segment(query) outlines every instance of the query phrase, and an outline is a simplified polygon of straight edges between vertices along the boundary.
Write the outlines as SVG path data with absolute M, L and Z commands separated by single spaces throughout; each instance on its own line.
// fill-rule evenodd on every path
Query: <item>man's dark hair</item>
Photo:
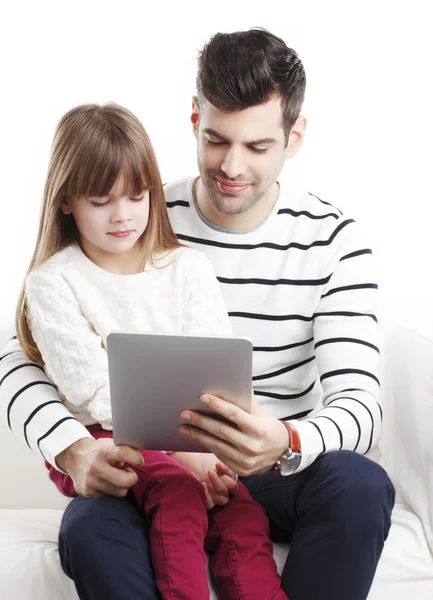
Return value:
M 265 103 L 273 95 L 280 95 L 282 100 L 283 124 L 286 146 L 288 141 L 289 133 L 300 113 L 304 98 L 306 82 L 304 67 L 296 52 L 287 46 L 283 40 L 262 28 L 255 28 L 247 31 L 231 33 L 216 33 L 200 52 L 198 59 L 197 92 L 199 106 L 205 99 L 220 110 L 229 112 L 243 109 Z

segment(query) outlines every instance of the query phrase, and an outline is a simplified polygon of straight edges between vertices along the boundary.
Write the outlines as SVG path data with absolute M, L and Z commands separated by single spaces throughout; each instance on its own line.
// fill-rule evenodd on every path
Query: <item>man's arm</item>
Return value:
M 302 452 L 301 470 L 310 464 L 322 453 L 336 450 L 345 449 L 365 454 L 375 447 L 380 436 L 382 421 L 382 409 L 380 403 L 379 362 L 380 357 L 378 336 L 377 307 L 377 287 L 371 251 L 356 241 L 356 224 L 347 232 L 350 237 L 329 281 L 324 290 L 314 316 L 314 337 L 316 361 L 323 391 L 322 400 L 324 407 L 311 418 L 301 421 L 291 421 L 300 433 Z
M 374 448 L 380 435 L 382 415 L 379 394 L 379 357 L 376 309 L 377 288 L 371 253 L 358 239 L 357 225 L 353 222 L 352 227 L 345 227 L 345 237 L 341 239 L 332 275 L 313 316 L 316 359 L 320 379 L 323 389 L 323 408 L 310 419 L 291 421 L 300 433 L 302 458 L 298 471 L 308 467 L 321 453 L 342 449 L 365 453 Z M 271 467 L 287 447 L 287 433 L 283 424 L 262 409 L 254 415 L 249 415 L 225 401 L 209 395 L 211 408 L 235 423 L 238 427 L 234 429 L 209 418 L 188 410 L 191 419 L 185 423 L 195 428 L 184 427 L 184 434 L 200 442 L 236 472 L 243 475 L 259 474 Z
M 50 382 L 41 366 L 31 362 L 26 358 L 15 336 L 8 344 L 0 356 L 0 415 L 12 431 L 33 450 L 41 454 L 49 463 L 57 468 L 56 456 L 78 440 L 85 438 L 93 438 L 85 427 L 75 419 L 61 401 L 54 385 Z
M 139 467 L 143 464 L 142 456 L 136 451 L 124 446 L 115 447 L 111 440 L 95 440 L 81 423 L 76 420 L 60 400 L 55 387 L 51 383 L 40 366 L 29 361 L 24 354 L 17 339 L 13 338 L 0 355 L 0 415 L 15 434 L 56 468 L 70 475 L 73 480 L 78 493 L 86 497 L 93 497 L 105 494 L 116 496 L 124 496 L 129 488 L 137 482 L 137 475 L 126 468 L 125 463 Z

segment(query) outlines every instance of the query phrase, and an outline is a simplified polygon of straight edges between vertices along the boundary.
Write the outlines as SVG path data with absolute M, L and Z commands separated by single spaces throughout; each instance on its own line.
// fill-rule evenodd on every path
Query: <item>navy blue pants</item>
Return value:
M 288 478 L 271 474 L 241 478 L 254 499 L 263 505 L 270 521 L 271 537 L 274 542 L 291 542 L 291 549 L 282 574 L 283 589 L 291 600 L 366 600 L 389 528 L 395 493 L 393 486 L 384 470 L 376 464 L 357 454 L 347 451 L 339 451 L 324 455 L 303 472 Z M 142 514 L 133 504 L 133 500 L 108 497 L 85 499 L 76 497 L 65 511 L 59 535 L 59 549 L 62 567 L 66 574 L 74 580 L 80 600 L 156 600 L 160 598 L 154 584 L 147 540 L 147 526 Z

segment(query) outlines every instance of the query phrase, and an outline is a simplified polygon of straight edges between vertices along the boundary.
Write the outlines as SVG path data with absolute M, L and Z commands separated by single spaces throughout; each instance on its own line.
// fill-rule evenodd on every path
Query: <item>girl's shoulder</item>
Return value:
M 187 246 L 181 246 L 160 256 L 159 259 L 165 262 L 183 270 L 192 271 L 213 269 L 212 268 L 210 261 L 203 252 Z
M 79 255 L 80 251 L 76 244 L 73 244 L 62 249 L 46 260 L 40 265 L 32 270 L 29 275 L 36 274 L 36 275 L 51 274 L 62 274 L 62 273 L 75 265 Z

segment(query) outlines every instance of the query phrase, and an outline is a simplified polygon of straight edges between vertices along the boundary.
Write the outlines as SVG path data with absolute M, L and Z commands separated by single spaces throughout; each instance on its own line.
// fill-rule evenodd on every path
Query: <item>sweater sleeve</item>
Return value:
M 210 261 L 204 254 L 195 250 L 187 249 L 182 256 L 184 269 L 183 306 L 183 331 L 190 333 L 216 335 L 231 335 L 232 331 L 226 307 L 219 284 Z
M 378 327 L 376 314 L 377 298 L 377 287 L 371 251 L 357 242 L 356 223 L 349 233 L 351 241 L 346 247 L 346 252 L 342 252 L 330 279 L 323 291 L 314 316 L 314 345 L 318 370 L 323 392 L 322 398 L 323 408 L 305 421 L 291 421 L 299 431 L 303 456 L 299 470 L 306 468 L 322 453 L 343 449 L 351 450 L 364 454 L 373 449 L 379 438 L 381 430 L 382 412 L 380 401 Z
M 57 390 L 47 377 L 42 367 L 28 360 L 22 350 L 18 341 L 15 336 L 6 346 L 0 356 L 0 414 L 2 418 L 15 435 L 21 439 L 31 449 L 39 453 L 53 466 L 58 469 L 54 458 L 68 447 L 80 439 L 87 437 L 92 437 L 86 428 L 74 417 L 60 400 Z
M 61 273 L 41 270 L 30 273 L 26 283 L 26 290 L 28 309 L 27 319 L 34 339 L 43 357 L 47 374 L 70 404 L 89 414 L 106 428 L 111 428 L 111 408 L 109 394 L 108 360 L 103 341 L 83 314 L 79 303 L 73 291 Z

